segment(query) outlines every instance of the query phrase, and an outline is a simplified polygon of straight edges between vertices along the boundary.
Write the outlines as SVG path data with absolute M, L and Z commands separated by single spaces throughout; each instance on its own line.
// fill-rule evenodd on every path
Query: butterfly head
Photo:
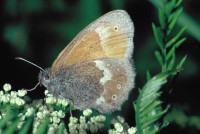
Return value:
M 49 69 L 44 69 L 46 70 L 41 70 L 39 74 L 39 83 L 44 86 L 47 87 L 48 86 L 50 82 Z

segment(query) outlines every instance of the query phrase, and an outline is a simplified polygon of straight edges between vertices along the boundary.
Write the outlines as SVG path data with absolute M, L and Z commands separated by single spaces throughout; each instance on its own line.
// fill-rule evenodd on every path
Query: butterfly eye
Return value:
M 49 79 L 49 75 L 45 75 L 44 78 L 45 81 L 48 81 Z

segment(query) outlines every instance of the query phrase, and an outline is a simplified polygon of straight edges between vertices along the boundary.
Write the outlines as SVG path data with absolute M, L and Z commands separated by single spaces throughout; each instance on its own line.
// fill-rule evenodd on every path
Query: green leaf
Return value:
M 136 103 L 134 104 L 134 108 L 136 112 L 135 114 L 136 122 L 136 126 L 139 134 L 143 134 L 145 130 L 148 130 L 149 133 L 151 133 L 151 129 L 148 129 L 154 126 L 154 123 L 158 121 L 158 119 L 168 110 L 162 110 L 161 107 L 161 102 L 159 99 L 161 86 L 167 81 L 167 77 L 172 74 L 172 70 L 171 72 L 167 72 L 159 74 L 155 76 L 146 83 L 139 93 L 138 99 Z
M 145 95 L 145 98 L 146 102 L 142 101 L 141 104 L 142 105 L 144 106 L 140 109 L 141 114 L 142 113 L 145 111 L 146 111 L 146 110 L 149 106 L 149 104 L 153 104 L 154 103 L 154 99 L 159 97 L 160 95 L 160 93 L 154 93 L 152 90 L 152 92 L 148 94 L 149 93 L 145 93 L 148 95 Z M 143 114 L 140 115 L 142 116 Z
M 139 112 L 140 114 L 139 107 L 136 105 L 141 105 L 139 103 L 141 102 L 137 101 L 137 103 L 133 103 L 133 104 L 135 111 L 135 115 L 136 125 L 138 133 L 139 134 L 143 134 L 142 123 L 141 125 L 140 116 Z
M 187 38 L 183 38 L 181 39 L 176 43 L 174 45 L 177 49 L 180 45 L 184 44 L 183 43 L 186 39 Z
M 166 47 L 167 49 L 169 47 L 179 39 L 181 35 L 185 32 L 186 28 L 187 27 L 183 27 L 179 32 L 180 33 L 177 33 L 175 37 L 174 37 L 169 41 L 167 42 Z
M 146 73 L 147 81 L 149 81 L 151 79 L 151 75 L 148 69 Z
M 161 129 L 167 127 L 169 124 L 169 122 L 167 121 L 163 121 L 161 128 Z
M 155 51 L 155 56 L 161 66 L 164 64 L 163 59 L 159 51 Z
M 172 0 L 168 2 L 165 8 L 166 10 L 166 15 L 169 16 L 174 8 L 174 6 L 176 2 L 176 0 Z
M 164 29 L 166 25 L 166 21 L 165 23 L 166 19 L 164 12 L 162 8 L 160 8 L 159 11 L 159 21 L 162 29 Z
M 175 55 L 175 46 L 173 46 L 169 51 L 167 54 L 166 58 L 167 62 L 171 57 L 174 53 Z
M 19 122 L 19 119 L 17 119 L 13 121 L 2 133 L 3 134 L 14 134 L 14 133 L 16 130 L 17 126 Z
M 65 126 L 63 122 L 62 122 L 59 127 L 57 134 L 64 134 L 64 132 Z
M 173 66 L 174 67 L 176 57 L 174 52 L 167 68 L 168 71 L 172 70 Z
M 187 33 L 188 33 L 193 37 L 199 41 L 200 41 L 200 24 L 190 16 L 187 12 L 183 11 L 179 19 L 178 20 L 177 24 L 182 27 L 187 26 L 187 30 L 186 28 Z M 162 6 L 162 1 L 160 0 L 149 0 L 149 2 L 150 2 L 157 8 Z M 179 3 L 179 4 L 183 1 L 181 0 L 180 0 L 176 3 Z M 175 6 L 177 6 L 176 4 Z M 180 3 L 179 2 L 180 1 Z
M 6 126 L 8 122 L 13 120 L 17 115 L 13 114 L 8 110 L 6 113 L 6 114 L 5 118 L 4 118 L 0 120 L 0 129 L 1 129 Z
M 47 120 L 43 120 L 45 121 L 41 123 L 43 124 L 41 124 L 36 132 L 36 134 L 46 134 L 48 129 L 49 119 L 45 119 Z
M 152 109 L 156 107 L 161 105 L 162 102 L 160 101 L 153 101 L 151 105 L 147 105 L 149 106 L 142 110 L 143 111 L 145 112 L 142 112 L 141 116 L 145 117 L 147 115 L 151 112 L 152 112 Z
M 174 27 L 176 23 L 179 18 L 179 17 L 183 10 L 183 8 L 179 8 L 174 14 L 174 15 L 171 21 L 170 21 L 167 31 L 168 29 L 167 34 L 168 36 Z
M 161 50 L 165 49 L 164 48 L 164 45 L 162 41 L 163 35 L 163 34 L 160 28 L 159 27 L 157 28 L 153 22 L 152 24 L 153 32 L 157 43 Z
M 34 118 L 32 115 L 31 117 L 29 117 L 26 121 L 24 125 L 18 133 L 19 134 L 28 134 L 30 128 L 33 121 L 33 117 Z
M 182 2 L 182 0 L 178 0 L 175 6 L 176 7 L 180 6 L 180 5 Z
M 157 114 L 155 114 L 151 116 L 150 116 L 146 119 L 149 121 L 144 122 L 144 128 L 148 127 L 149 126 L 155 122 L 162 116 L 167 112 L 167 109 Z
M 178 69 L 182 69 L 183 66 L 187 58 L 187 55 L 185 55 L 178 65 L 177 68 Z

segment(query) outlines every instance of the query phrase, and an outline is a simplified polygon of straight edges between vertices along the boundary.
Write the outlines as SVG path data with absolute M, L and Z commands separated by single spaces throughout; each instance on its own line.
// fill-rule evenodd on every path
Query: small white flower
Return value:
M 128 129 L 128 134 L 136 134 L 137 129 L 135 128 L 137 127 L 132 127 Z
M 18 129 L 22 129 L 21 128 L 24 122 L 23 121 L 19 121 L 21 122 L 18 122 L 17 127 Z
M 43 118 L 44 120 L 44 117 L 42 113 L 43 112 L 37 112 L 37 114 L 36 114 L 38 118 L 42 120 Z
M 121 116 L 117 116 L 117 120 L 121 123 L 123 124 L 125 121 L 126 120 L 122 117 Z
M 44 108 L 43 113 L 45 116 L 50 114 L 50 113 L 46 108 L 45 110 Z
M 79 127 L 81 130 L 85 130 L 88 129 L 88 125 L 85 123 L 81 123 L 79 126 Z
M 4 113 L 2 113 L 2 117 L 5 118 L 6 114 Z
M 62 104 L 62 100 L 61 99 L 57 99 L 56 105 L 58 105 L 58 106 Z
M 57 111 L 53 111 L 50 115 L 54 117 L 57 117 L 58 116 L 58 112 Z
M 85 123 L 86 121 L 86 120 L 85 116 L 80 116 L 79 122 L 81 123 Z
M 27 117 L 23 116 L 20 118 L 20 121 L 24 121 L 26 118 Z
M 68 125 L 69 129 L 70 128 L 75 124 L 71 122 L 70 122 Z
M 42 111 L 47 109 L 45 105 L 38 104 L 41 105 L 39 107 L 39 111 Z
M 52 127 L 49 127 L 47 134 L 51 134 L 55 133 L 55 128 L 51 126 Z
M 53 122 L 53 118 L 51 117 L 49 117 L 50 121 L 51 124 Z
M 9 96 L 5 95 L 3 96 L 2 96 L 1 100 L 2 98 L 2 102 L 6 103 L 10 100 Z
M 116 130 L 110 129 L 109 129 L 108 133 L 111 134 L 119 134 Z
M 38 127 L 40 124 L 41 123 L 37 120 L 35 120 L 33 126 L 33 132 L 32 130 L 33 134 L 35 134 L 38 129 Z
M 28 108 L 25 114 L 25 115 L 29 117 L 30 116 L 34 113 L 34 108 L 30 107 L 32 108 Z
M 77 124 L 78 120 L 76 117 L 72 117 L 71 115 L 70 119 L 70 122 L 75 124 L 76 122 Z
M 91 117 L 90 119 L 91 123 L 96 123 L 96 117 Z
M 18 93 L 17 93 L 19 97 L 22 97 L 26 95 L 27 93 L 27 91 L 25 90 L 18 90 Z
M 44 94 L 47 95 L 48 95 L 49 91 L 47 90 L 45 90 Z
M 49 104 L 54 104 L 56 101 L 57 100 L 53 97 L 50 97 L 46 98 L 46 103 Z
M 11 91 L 10 95 L 13 97 L 17 97 L 17 92 L 15 91 Z
M 10 104 L 14 105 L 15 103 L 16 105 L 16 99 L 11 99 L 10 102 Z
M 91 109 L 87 109 L 83 111 L 83 115 L 86 116 L 90 116 L 92 114 L 92 110 Z
M 100 115 L 96 117 L 96 121 L 99 122 L 103 122 L 107 119 L 106 118 L 104 115 Z
M 65 117 L 65 113 L 60 110 L 58 112 L 58 117 L 60 118 L 64 118 Z
M 78 134 L 77 126 L 79 125 L 75 124 L 71 124 L 71 126 L 69 122 L 69 126 L 68 124 L 69 128 L 69 130 L 70 134 Z
M 61 103 L 63 107 L 64 106 L 65 107 L 69 105 L 69 102 L 67 100 L 63 99 Z
M 97 126 L 93 125 L 91 125 L 90 128 L 90 132 L 93 133 L 97 133 L 98 131 L 98 130 Z
M 60 118 L 56 117 L 53 117 L 53 123 L 59 124 L 58 123 L 60 122 Z
M 2 91 L 0 91 L 0 96 L 3 96 L 4 94 L 4 92 Z
M 78 134 L 78 130 L 75 129 L 77 128 L 70 128 L 69 130 L 70 134 Z
M 20 98 L 16 98 L 16 104 L 19 106 L 21 106 L 25 104 L 25 101 Z
M 5 83 L 3 87 L 4 91 L 8 92 L 9 91 L 11 90 L 11 85 L 9 83 Z
M 123 132 L 123 126 L 119 123 L 115 123 L 115 125 L 114 126 L 117 132 Z

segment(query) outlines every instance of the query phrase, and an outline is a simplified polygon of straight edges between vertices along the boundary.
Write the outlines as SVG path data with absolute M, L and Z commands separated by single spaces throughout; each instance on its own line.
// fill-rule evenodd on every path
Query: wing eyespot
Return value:
M 115 95 L 112 95 L 112 100 L 116 100 L 117 99 L 117 95 L 113 94 Z
M 114 26 L 113 30 L 114 29 L 116 31 L 118 31 L 118 26 Z

